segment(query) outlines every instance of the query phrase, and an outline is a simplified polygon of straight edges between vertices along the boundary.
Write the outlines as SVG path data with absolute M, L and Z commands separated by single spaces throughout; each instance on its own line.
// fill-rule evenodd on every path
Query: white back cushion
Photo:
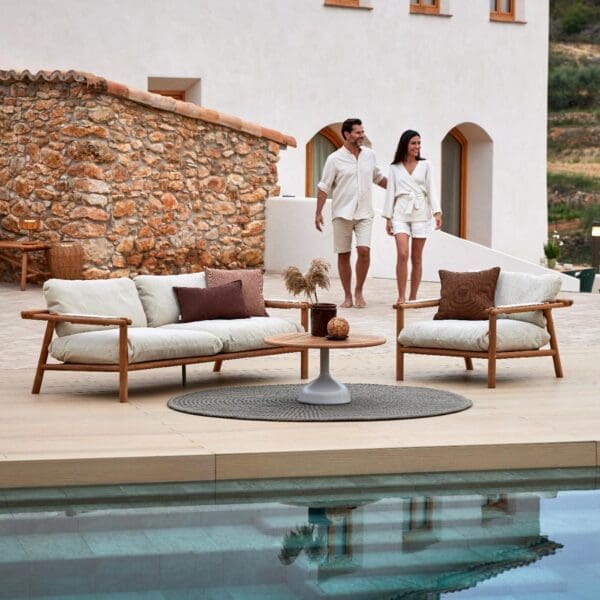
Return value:
M 561 287 L 560 276 L 551 274 L 533 275 L 525 273 L 501 271 L 498 280 L 495 295 L 495 306 L 537 303 L 554 300 Z M 541 311 L 501 315 L 506 318 L 528 322 L 541 327 L 545 327 L 545 320 Z
M 55 313 L 64 314 L 93 316 L 126 317 L 132 320 L 132 327 L 146 327 L 147 320 L 134 283 L 129 277 L 103 280 L 75 280 L 49 279 L 44 283 L 43 290 L 48 310 Z M 57 334 L 62 336 L 89 331 L 102 330 L 105 326 L 91 325 L 76 325 L 68 323 L 59 323 L 56 328 Z
M 179 305 L 172 287 L 195 287 L 206 288 L 205 273 L 192 273 L 190 274 L 168 275 L 141 275 L 134 278 L 134 282 L 139 294 L 147 319 L 149 327 L 155 327 L 178 322 L 180 313 Z

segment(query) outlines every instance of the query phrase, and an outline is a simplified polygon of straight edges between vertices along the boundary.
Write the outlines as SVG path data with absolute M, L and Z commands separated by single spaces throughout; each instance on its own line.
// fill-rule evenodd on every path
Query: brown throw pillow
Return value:
M 189 322 L 206 320 L 246 318 L 250 316 L 244 301 L 242 290 L 242 283 L 239 279 L 227 284 L 211 288 L 187 287 L 172 287 L 179 303 L 181 318 L 181 322 Z
M 452 272 L 444 270 L 439 271 L 441 286 L 441 298 L 439 308 L 433 319 L 488 320 L 487 309 L 493 307 L 496 286 L 500 271 L 499 266 L 491 269 L 477 272 Z
M 211 288 L 217 286 L 236 280 L 241 280 L 242 284 L 242 290 L 244 298 L 248 311 L 251 316 L 269 316 L 265 309 L 265 304 L 263 296 L 263 275 L 261 269 L 248 269 L 228 270 L 205 268 L 204 272 L 206 277 L 207 288 Z

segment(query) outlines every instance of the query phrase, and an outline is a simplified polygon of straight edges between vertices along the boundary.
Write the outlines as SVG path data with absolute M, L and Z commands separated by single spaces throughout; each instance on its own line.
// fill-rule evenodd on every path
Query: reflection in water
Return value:
M 458 592 L 454 597 L 507 596 L 529 600 L 533 591 L 543 594 L 559 583 L 566 597 L 593 597 L 600 566 L 600 497 L 596 470 L 581 475 L 563 470 L 552 476 L 535 471 L 535 483 L 503 473 L 421 476 L 392 476 L 307 480 L 283 480 L 179 485 L 7 491 L 0 493 L 0 598 L 114 597 L 123 594 L 137 597 L 235 599 L 256 598 L 296 599 L 333 598 L 346 600 L 437 599 L 447 592 Z M 584 492 L 566 492 L 557 477 L 566 478 Z
M 317 565 L 317 580 L 321 592 L 338 592 L 345 579 L 351 591 L 368 594 L 383 586 L 397 598 L 437 599 L 441 593 L 464 590 L 508 570 L 528 565 L 561 549 L 562 545 L 540 534 L 540 496 L 535 494 L 513 494 L 501 493 L 491 495 L 447 496 L 414 496 L 406 498 L 373 500 L 360 506 L 325 506 L 315 503 L 308 506 L 308 523 L 297 526 L 285 534 L 278 558 L 283 565 L 291 566 L 303 552 L 309 562 Z M 333 587 L 327 584 L 332 577 L 338 578 Z M 355 584 L 357 576 L 363 580 L 362 586 Z M 365 577 L 372 583 L 364 584 Z
M 281 563 L 285 565 L 291 565 L 303 550 L 311 562 L 318 563 L 319 568 L 318 572 L 319 578 L 327 577 L 329 569 L 334 569 L 333 573 L 337 574 L 351 572 L 359 566 L 352 562 L 353 545 L 352 540 L 352 512 L 356 507 L 318 507 L 308 507 L 308 524 L 299 526 L 285 535 L 281 550 L 278 556 Z

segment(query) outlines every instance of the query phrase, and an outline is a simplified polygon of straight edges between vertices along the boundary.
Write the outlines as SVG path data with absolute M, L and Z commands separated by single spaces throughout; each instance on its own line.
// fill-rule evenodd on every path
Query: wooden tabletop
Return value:
M 25 251 L 45 250 L 50 248 L 53 244 L 46 242 L 35 241 L 33 242 L 22 241 L 8 240 L 0 240 L 0 249 L 15 249 Z
M 386 340 L 385 338 L 378 336 L 362 334 L 351 334 L 346 339 L 340 340 L 331 340 L 324 337 L 314 336 L 306 332 L 304 333 L 293 333 L 276 335 L 264 338 L 264 342 L 270 345 L 279 346 L 285 346 L 301 348 L 325 348 L 329 349 L 336 348 L 355 348 L 375 346 L 384 344 Z

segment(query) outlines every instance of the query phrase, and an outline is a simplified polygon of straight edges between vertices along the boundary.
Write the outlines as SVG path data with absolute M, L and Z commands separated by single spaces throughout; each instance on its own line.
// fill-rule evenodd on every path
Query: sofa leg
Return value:
M 127 325 L 120 325 L 119 328 L 119 400 L 122 404 L 128 401 L 128 346 Z
M 543 310 L 546 320 L 547 324 L 547 328 L 550 335 L 550 346 L 554 353 L 552 357 L 554 366 L 555 374 L 557 378 L 563 378 L 563 373 L 562 366 L 559 353 L 558 345 L 553 322 L 552 313 L 550 309 Z
M 222 360 L 215 360 L 215 362 L 213 368 L 213 372 L 221 372 Z
M 404 381 L 404 353 L 398 350 L 397 348 L 396 353 L 396 381 Z
M 308 349 L 300 351 L 300 376 L 303 381 L 308 378 L 309 361 Z
M 32 388 L 32 394 L 39 394 L 45 370 L 45 366 L 47 361 L 49 345 L 51 341 L 55 327 L 54 321 L 48 321 L 38 361 L 38 365 L 36 371 Z
M 187 383 L 187 374 L 186 365 L 184 364 L 182 365 L 181 366 L 182 386 L 185 387 Z
M 464 357 L 465 365 L 466 370 L 472 371 L 473 369 L 473 367 L 472 358 L 468 357 Z

